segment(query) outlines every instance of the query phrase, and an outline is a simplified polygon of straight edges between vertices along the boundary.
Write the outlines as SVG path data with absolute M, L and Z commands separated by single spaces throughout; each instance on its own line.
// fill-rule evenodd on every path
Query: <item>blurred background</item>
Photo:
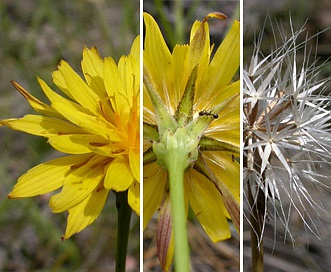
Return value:
M 229 18 L 226 20 L 210 19 L 208 22 L 210 28 L 211 44 L 215 44 L 214 53 L 227 33 L 232 24 L 234 19 L 240 20 L 239 5 L 239 1 L 226 1 L 222 0 L 216 1 L 205 1 L 200 0 L 188 1 L 148 1 L 144 0 L 144 11 L 152 15 L 158 24 L 171 52 L 176 44 L 185 44 L 189 43 L 190 30 L 195 20 L 202 21 L 208 13 L 216 11 L 224 13 Z M 204 231 L 192 212 L 189 212 L 188 219 L 188 231 L 191 254 L 192 271 L 214 272 L 215 271 L 239 271 L 239 236 L 230 222 L 232 235 L 231 239 L 217 243 L 213 243 Z M 157 255 L 156 239 L 157 225 L 157 216 L 156 213 L 144 231 L 144 271 L 162 271 L 160 267 Z M 239 73 L 236 77 L 239 77 Z
M 45 80 L 54 90 L 58 90 L 52 82 L 51 73 L 57 69 L 57 65 L 62 58 L 68 61 L 75 71 L 81 74 L 80 64 L 83 47 L 97 46 L 102 57 L 112 56 L 117 62 L 121 55 L 128 54 L 134 39 L 139 32 L 139 1 L 125 0 L 76 0 L 70 1 L 60 0 L 56 1 L 46 0 L 0 0 L 0 118 L 20 117 L 32 112 L 27 102 L 10 83 L 11 79 L 15 80 L 40 100 L 48 103 L 36 80 L 36 75 Z M 61 156 L 47 144 L 45 139 L 0 127 L 0 136 L 0 271 L 114 271 L 114 260 L 116 245 L 117 214 L 113 194 L 111 194 L 101 215 L 91 226 L 64 242 L 60 241 L 66 226 L 67 213 L 53 214 L 48 206 L 50 195 L 20 200 L 10 200 L 6 198 L 16 182 L 17 178 L 30 168 L 40 163 Z M 127 262 L 127 271 L 139 271 L 139 218 L 133 214 Z
M 308 46 L 311 50 L 311 61 L 314 61 L 316 53 L 317 64 L 325 63 L 321 68 L 320 78 L 330 78 L 331 72 L 331 2 L 328 0 L 318 0 L 314 1 L 304 0 L 280 0 L 276 1 L 270 0 L 244 0 L 244 67 L 248 67 L 254 47 L 254 42 L 263 30 L 263 40 L 261 44 L 261 50 L 262 54 L 266 55 L 270 53 L 271 49 L 275 49 L 277 44 L 281 44 L 281 39 L 278 27 L 287 37 L 291 36 L 290 19 L 291 18 L 294 30 L 298 30 L 304 25 L 307 32 L 300 35 L 299 41 L 304 41 L 307 33 L 309 38 L 319 32 L 324 31 L 317 37 L 313 38 L 308 42 Z M 292 212 L 290 220 L 290 224 L 295 242 L 293 245 L 288 235 L 285 237 L 284 230 L 280 225 L 274 233 L 273 218 L 267 226 L 264 239 L 265 255 L 265 271 L 271 272 L 322 271 L 330 271 L 331 263 L 329 256 L 331 249 L 331 206 L 330 201 L 331 195 L 331 191 L 326 189 L 322 191 L 317 190 L 308 192 L 323 202 L 326 212 L 318 215 L 314 213 L 314 220 L 319 230 L 319 237 L 314 236 L 309 230 L 304 227 L 296 212 Z M 251 271 L 251 260 L 250 233 L 248 224 L 244 220 L 244 271 Z M 297 54 L 297 59 L 302 60 L 303 54 L 303 50 Z M 272 25 L 275 30 L 277 40 L 276 44 Z M 331 92 L 331 85 L 329 82 L 327 92 Z M 330 186 L 330 180 L 325 182 Z
M 276 33 L 279 45 L 281 41 L 279 34 L 279 28 L 288 38 L 291 34 L 290 23 L 291 18 L 294 31 L 304 27 L 308 36 L 311 37 L 321 32 L 317 37 L 311 39 L 308 44 L 312 50 L 313 55 L 316 51 L 316 56 L 320 63 L 327 61 L 329 62 L 322 68 L 322 75 L 329 78 L 331 71 L 331 62 L 328 61 L 331 54 L 331 2 L 328 0 L 315 0 L 317 1 L 301 0 L 294 1 L 288 0 L 280 0 L 276 1 L 268 0 L 252 0 L 244 1 L 244 8 L 243 12 L 244 22 L 243 26 L 244 36 L 244 65 L 249 62 L 254 48 L 254 42 L 263 29 L 263 42 L 261 45 L 261 51 L 265 54 L 270 53 L 271 48 L 275 46 L 275 41 L 274 32 Z M 302 41 L 307 37 L 303 34 L 300 41 Z
M 32 112 L 27 102 L 10 83 L 11 78 L 18 82 L 35 96 L 43 101 L 47 102 L 36 80 L 37 75 L 46 81 L 51 87 L 56 88 L 51 81 L 51 73 L 62 58 L 68 61 L 75 71 L 80 72 L 81 53 L 84 45 L 88 47 L 97 46 L 102 56 L 111 56 L 117 61 L 122 54 L 127 54 L 135 37 L 139 32 L 139 1 L 125 0 L 74 0 L 70 1 L 32 0 L 0 0 L 0 118 L 19 117 Z M 8 200 L 6 197 L 13 187 L 18 177 L 31 167 L 60 155 L 53 151 L 44 139 L 11 130 L 7 128 L 0 128 L 0 271 L 113 271 L 116 240 L 116 212 L 112 194 L 98 220 L 82 232 L 62 243 L 60 238 L 64 232 L 66 224 L 66 213 L 52 214 L 48 205 L 49 195 L 24 200 Z M 272 21 L 282 22 L 285 31 L 289 31 L 289 13 L 295 26 L 301 27 L 305 23 L 308 31 L 312 35 L 331 26 L 331 2 L 327 0 L 277 0 L 244 0 L 244 64 L 250 59 L 253 48 L 254 34 L 258 35 L 265 24 L 264 41 L 261 49 L 267 54 L 274 39 L 269 23 L 265 21 L 268 13 Z M 331 251 L 331 221 L 329 216 L 319 218 L 321 225 L 321 238 L 317 239 L 301 226 L 297 224 L 295 251 L 290 241 L 283 241 L 283 233 L 277 233 L 275 241 L 272 226 L 268 226 L 265 242 L 266 252 L 266 271 L 328 271 L 331 266 L 329 255 Z M 238 1 L 205 1 L 199 0 L 183 1 L 181 6 L 176 6 L 174 1 L 144 1 L 144 10 L 152 14 L 160 26 L 170 49 L 177 43 L 188 43 L 191 25 L 197 19 L 202 20 L 207 13 L 213 11 L 221 11 L 231 19 L 239 19 Z M 233 238 L 221 243 L 213 244 L 205 234 L 196 220 L 192 217 L 189 222 L 189 229 L 193 263 L 195 271 L 239 271 L 239 236 L 233 231 Z M 144 234 L 144 259 L 145 271 L 160 271 L 156 254 L 155 236 L 156 220 L 155 217 L 150 223 Z M 128 271 L 139 271 L 139 219 L 133 215 L 127 267 Z M 322 63 L 331 57 L 331 30 L 322 33 L 318 39 L 317 55 Z M 211 40 L 217 46 L 222 40 L 231 21 L 210 20 Z M 250 262 L 249 233 L 246 225 L 244 233 L 244 271 L 250 271 Z M 320 76 L 330 77 L 331 67 L 330 63 L 324 66 Z M 321 195 L 325 200 L 326 205 L 330 205 L 330 192 Z M 177 9 L 182 16 L 178 20 Z M 311 46 L 317 45 L 314 39 Z

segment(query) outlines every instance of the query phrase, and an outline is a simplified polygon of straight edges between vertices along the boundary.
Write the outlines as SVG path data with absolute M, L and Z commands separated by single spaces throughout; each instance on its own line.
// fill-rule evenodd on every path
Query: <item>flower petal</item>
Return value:
M 94 46 L 90 49 L 89 49 L 85 47 L 83 51 L 83 59 L 81 63 L 83 74 L 88 85 L 98 96 L 100 100 L 106 97 L 107 95 L 105 88 L 103 77 L 103 60 L 100 56 L 96 48 Z
M 216 139 L 220 141 L 230 143 L 239 147 L 240 145 L 240 109 L 239 111 L 240 105 L 240 100 L 239 96 L 235 99 L 221 111 L 217 120 L 213 121 L 206 131 L 205 135 Z
M 57 109 L 64 116 L 70 121 L 83 129 L 87 132 L 93 133 L 105 137 L 103 138 L 108 138 L 107 135 L 109 130 L 113 128 L 112 125 L 100 116 L 96 116 L 88 114 L 84 112 L 78 111 L 73 105 L 65 104 L 57 101 L 52 104 L 53 108 Z
M 69 209 L 73 207 L 82 201 L 90 195 L 92 191 L 97 188 L 104 177 L 103 167 L 100 165 L 103 161 L 105 159 L 99 156 L 94 156 L 88 162 L 77 169 L 71 172 L 67 177 L 65 181 L 61 192 L 51 197 L 50 201 L 50 205 L 54 213 L 62 212 Z
M 221 241 L 227 239 L 231 237 L 231 233 L 229 227 L 226 217 L 223 212 L 225 209 L 220 193 L 216 190 L 215 185 L 198 172 L 190 172 L 190 179 L 185 184 L 185 188 L 187 191 L 190 204 L 195 214 L 202 226 L 213 242 Z
M 123 84 L 124 93 L 122 95 L 123 97 L 127 97 L 129 102 L 129 104 L 123 105 L 127 108 L 131 108 L 132 106 L 132 97 L 133 97 L 137 95 L 136 90 L 139 89 L 139 84 L 138 86 L 139 80 L 139 64 L 135 62 L 135 61 L 132 56 L 128 55 L 130 56 L 122 56 L 119 61 L 118 65 L 118 69 L 121 80 Z M 116 95 L 120 95 L 120 94 L 117 90 Z
M 128 98 L 125 93 L 123 84 L 119 71 L 118 67 L 113 59 L 109 57 L 110 58 L 105 58 L 104 63 L 104 82 L 106 90 L 111 102 L 112 107 L 115 112 L 121 112 L 128 107 L 123 106 L 129 104 Z
M 222 193 L 222 197 L 224 205 L 221 207 L 225 216 L 231 219 L 238 233 L 239 233 L 240 229 L 240 183 L 234 181 L 239 181 L 240 177 L 240 171 L 239 163 L 235 160 L 233 160 L 229 154 L 213 154 L 212 152 L 208 152 L 209 153 L 205 158 L 207 163 L 211 170 L 214 174 L 217 182 L 217 186 Z
M 133 43 L 130 51 L 130 55 L 132 56 L 138 66 L 140 63 L 140 36 L 138 35 L 135 39 Z M 138 69 L 140 70 L 139 67 Z
M 48 193 L 57 189 L 61 187 L 66 177 L 70 171 L 72 166 L 87 161 L 91 156 L 84 155 L 80 156 L 68 156 L 52 160 L 38 165 L 28 171 L 19 178 L 13 190 L 9 193 L 8 198 L 16 198 L 31 197 Z
M 120 191 L 124 191 L 128 189 L 134 180 L 134 178 L 131 171 L 128 159 L 126 157 L 120 156 L 122 157 L 116 157 L 109 165 L 106 174 L 104 184 L 105 188 L 111 190 Z
M 162 199 L 166 184 L 167 175 L 165 171 L 160 167 L 159 167 L 157 163 L 154 163 L 144 166 L 144 170 L 143 175 L 144 173 L 143 192 L 143 209 L 144 213 L 143 220 L 144 220 L 143 224 L 143 228 L 145 228 L 158 207 L 159 207 Z
M 189 52 L 186 62 L 186 82 L 194 67 L 198 64 L 199 66 L 199 73 L 197 79 L 196 85 L 199 86 L 201 81 L 204 80 L 205 76 L 210 76 L 208 73 L 208 69 L 211 51 L 210 47 L 209 28 L 208 24 L 205 22 L 200 22 L 196 21 L 193 25 L 191 30 Z
M 11 81 L 11 82 L 16 89 L 20 92 L 29 103 L 32 108 L 37 112 L 52 117 L 60 117 L 61 115 L 56 112 L 56 111 L 46 104 L 40 101 L 28 92 L 20 85 L 14 81 Z
M 71 67 L 68 63 L 62 60 L 58 68 L 61 73 L 52 73 L 56 77 L 61 77 L 62 83 L 64 80 L 67 90 L 72 98 L 86 109 L 90 111 L 95 114 L 98 112 L 100 99 L 95 93 Z
M 129 188 L 128 195 L 128 202 L 133 211 L 139 216 L 140 214 L 140 185 L 138 182 L 134 181 Z
M 240 181 L 240 167 L 239 163 L 235 160 L 233 162 L 231 155 L 224 153 L 224 152 L 216 154 L 213 152 L 206 152 L 204 157 L 207 163 L 211 170 L 214 174 L 218 181 L 223 183 L 231 192 L 234 197 L 239 204 L 240 198 L 240 183 L 235 181 Z
M 240 61 L 240 25 L 238 21 L 234 21 L 233 25 L 220 46 L 219 47 L 216 52 L 213 59 L 210 64 L 208 74 L 209 72 L 209 80 L 207 86 L 205 86 L 205 89 L 209 90 L 215 90 L 220 89 L 228 84 L 231 80 L 235 73 L 238 69 Z
M 240 92 L 240 80 L 234 81 L 236 82 L 231 83 L 219 90 L 214 91 L 217 92 L 214 96 L 213 101 L 213 106 L 218 104 L 225 100 L 226 99 L 236 94 L 239 94 Z M 239 115 L 239 105 L 237 110 L 238 112 Z M 223 110 L 224 112 L 227 108 Z
M 129 157 L 130 167 L 134 177 L 139 183 L 140 180 L 140 154 L 138 149 L 138 151 L 132 148 L 130 149 L 129 150 Z
M 41 78 L 37 77 L 37 79 L 43 91 L 52 104 L 52 107 L 54 102 L 59 102 L 69 106 L 70 107 L 74 108 L 77 112 L 78 111 L 85 113 L 89 115 L 92 113 L 79 104 L 74 102 L 71 100 L 67 99 L 53 91 Z M 63 119 L 63 117 L 61 114 L 61 118 Z M 61 109 L 59 112 L 61 113 Z
M 178 105 L 183 95 L 183 89 L 184 91 L 189 77 L 190 77 L 192 71 L 188 72 L 187 71 L 187 65 L 185 61 L 189 52 L 190 47 L 187 45 L 176 45 L 172 54 L 173 58 L 174 76 L 174 85 L 173 89 L 169 94 L 170 99 L 173 106 L 174 113 L 176 109 L 175 106 Z M 144 99 L 144 103 L 145 105 L 145 101 Z
M 63 239 L 68 239 L 74 234 L 84 229 L 89 225 L 93 223 L 99 215 L 106 201 L 109 191 L 103 188 L 100 189 L 96 188 L 90 195 L 77 205 L 70 209 L 69 208 L 69 213 L 66 231 Z
M 100 136 L 92 134 L 71 134 L 69 135 L 65 135 L 51 136 L 48 141 L 53 147 L 59 151 L 70 154 L 81 154 L 90 153 L 94 150 L 90 148 L 90 144 L 99 145 L 105 146 L 109 142 Z
M 144 66 L 148 67 L 148 70 L 155 83 L 155 89 L 158 90 L 162 98 L 163 98 L 168 94 L 171 86 L 167 85 L 170 81 L 173 62 L 171 54 L 164 40 L 160 30 L 158 26 L 153 17 L 146 13 L 144 13 L 144 20 L 146 27 L 146 32 L 144 44 Z
M 18 119 L 10 119 L 2 120 L 2 123 L 11 128 L 17 130 L 25 132 L 31 134 L 45 137 L 56 136 L 66 134 L 72 134 L 85 132 L 80 128 L 60 119 L 56 119 L 51 117 L 47 117 L 38 115 L 27 115 L 23 117 Z

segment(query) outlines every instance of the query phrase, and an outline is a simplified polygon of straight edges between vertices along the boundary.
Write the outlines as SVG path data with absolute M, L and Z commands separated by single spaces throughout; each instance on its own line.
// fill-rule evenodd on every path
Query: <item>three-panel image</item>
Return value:
M 138 271 L 213 272 L 242 271 L 265 272 L 329 271 L 331 267 L 331 178 L 331 6 L 328 1 L 270 1 L 254 0 L 182 1 L 134 0 L 14 1 L 4 0 L 0 7 L 0 146 L 2 153 L 0 157 L 0 271 L 45 271 L 68 272 L 99 271 L 134 272 Z

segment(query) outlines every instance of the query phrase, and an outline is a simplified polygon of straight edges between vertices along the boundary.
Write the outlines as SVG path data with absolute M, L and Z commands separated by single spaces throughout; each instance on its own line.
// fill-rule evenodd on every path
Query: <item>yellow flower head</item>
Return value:
M 232 27 L 212 58 L 212 52 L 213 48 L 210 44 L 207 19 L 214 17 L 224 19 L 221 13 L 212 13 L 207 16 L 203 22 L 196 21 L 191 28 L 190 43 L 187 45 L 176 45 L 171 54 L 156 23 L 150 15 L 144 14 L 146 29 L 144 49 L 144 78 L 146 74 L 144 93 L 144 198 L 144 228 L 159 207 L 159 224 L 158 231 L 165 231 L 165 227 L 160 226 L 161 222 L 168 222 L 169 212 L 169 185 L 167 179 L 167 172 L 158 158 L 152 154 L 156 150 L 155 143 L 162 141 L 159 137 L 160 130 L 167 129 L 182 133 L 181 129 L 185 126 L 193 130 L 203 124 L 207 124 L 199 136 L 198 153 L 197 157 L 186 170 L 184 184 L 186 211 L 189 203 L 197 218 L 208 235 L 215 242 L 226 239 L 231 236 L 228 219 L 232 220 L 239 231 L 239 165 L 235 157 L 239 157 L 240 135 L 239 92 L 240 81 L 231 82 L 239 66 L 239 22 L 235 21 Z M 166 116 L 162 111 L 155 113 L 155 103 L 147 92 L 148 88 L 154 89 L 173 118 L 172 123 L 177 129 L 160 127 Z M 171 242 L 163 252 L 159 252 L 159 256 L 163 269 L 167 270 L 171 262 L 172 250 Z M 196 90 L 194 96 L 189 97 L 185 94 L 189 88 Z M 192 104 L 192 109 L 186 110 L 188 104 Z
M 64 240 L 82 230 L 96 219 L 104 206 L 109 190 L 120 191 L 128 191 L 128 202 L 134 211 L 139 215 L 139 80 L 139 37 L 137 37 L 132 46 L 130 54 L 121 58 L 117 66 L 110 56 L 102 60 L 96 48 L 84 48 L 83 52 L 82 69 L 85 81 L 71 68 L 67 62 L 61 61 L 57 71 L 53 72 L 53 81 L 66 96 L 62 96 L 55 92 L 42 80 L 38 77 L 38 82 L 51 103 L 47 105 L 35 98 L 16 82 L 12 82 L 15 87 L 28 101 L 32 108 L 41 115 L 27 115 L 21 118 L 2 120 L 0 124 L 5 125 L 13 129 L 48 138 L 48 142 L 57 150 L 71 155 L 43 163 L 31 169 L 19 178 L 13 190 L 7 197 L 16 198 L 30 197 L 47 193 L 62 188 L 61 192 L 52 196 L 50 200 L 50 206 L 53 212 L 58 213 L 68 210 L 69 214 Z

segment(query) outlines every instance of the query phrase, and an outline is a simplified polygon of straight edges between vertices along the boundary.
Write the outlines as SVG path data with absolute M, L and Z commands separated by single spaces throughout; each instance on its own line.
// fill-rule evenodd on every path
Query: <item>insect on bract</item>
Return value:
M 218 114 L 214 113 L 214 114 L 210 112 L 205 111 L 207 110 L 203 110 L 199 112 L 199 116 L 211 116 L 215 119 L 219 118 L 218 117 Z

